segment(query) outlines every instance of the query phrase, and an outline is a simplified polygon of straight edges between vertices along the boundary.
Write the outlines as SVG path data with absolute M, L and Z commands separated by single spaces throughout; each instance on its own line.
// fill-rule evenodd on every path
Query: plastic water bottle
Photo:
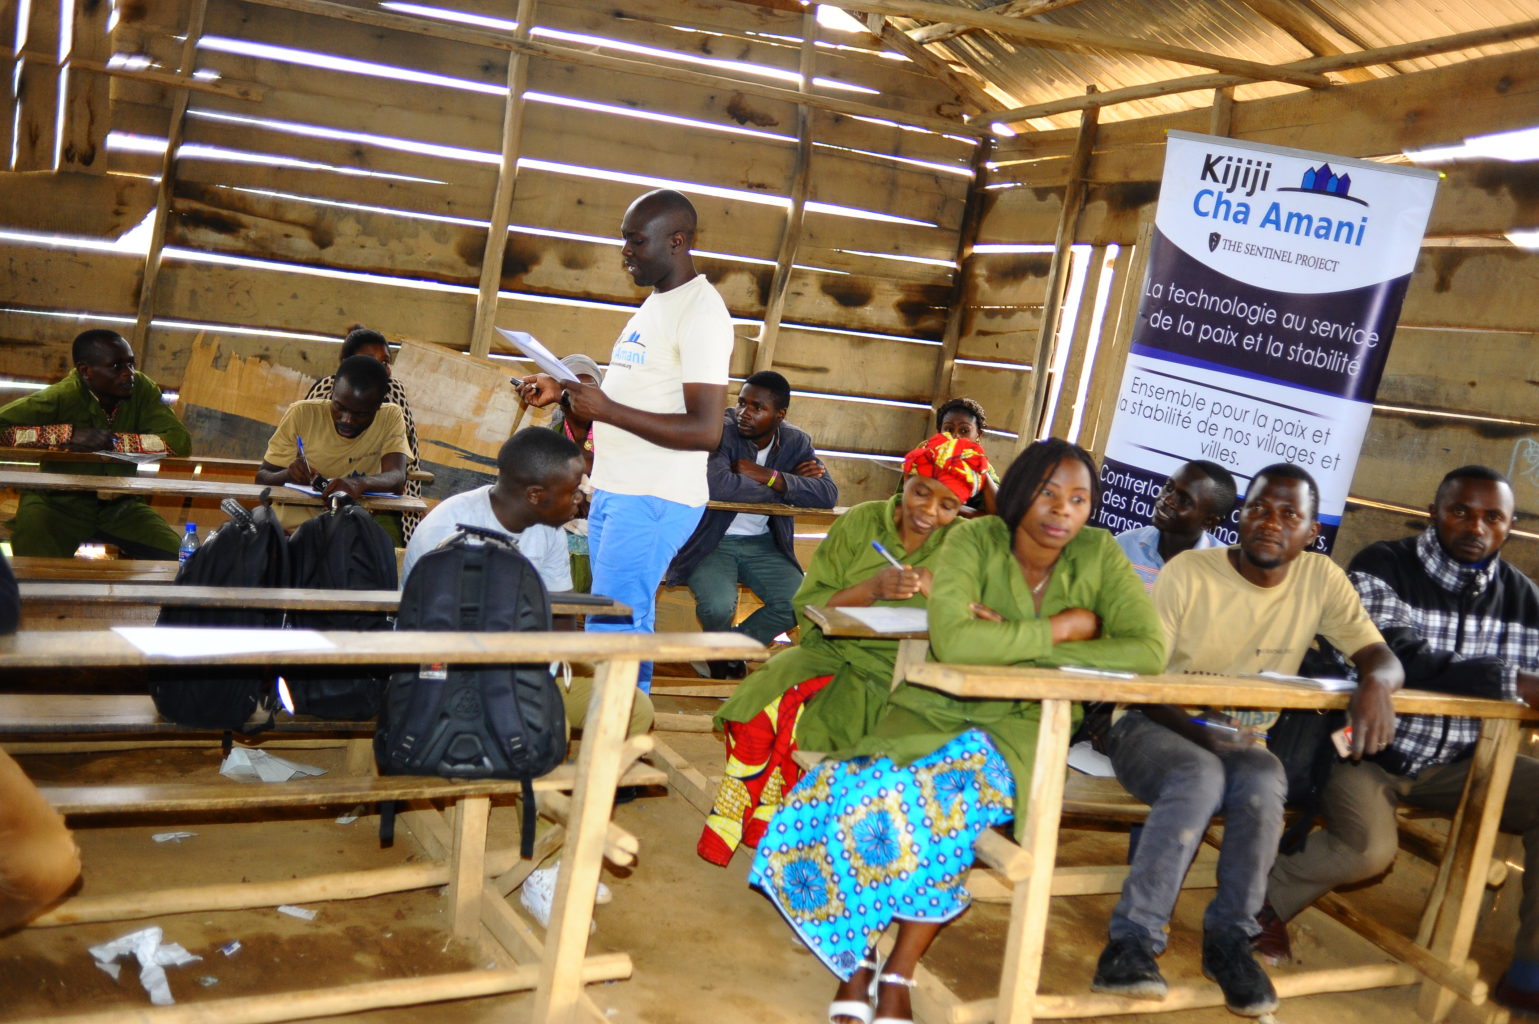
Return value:
M 192 522 L 187 522 L 184 528 L 184 536 L 179 546 L 178 553 L 179 565 L 184 564 L 194 552 L 198 550 L 200 544 L 196 524 Z

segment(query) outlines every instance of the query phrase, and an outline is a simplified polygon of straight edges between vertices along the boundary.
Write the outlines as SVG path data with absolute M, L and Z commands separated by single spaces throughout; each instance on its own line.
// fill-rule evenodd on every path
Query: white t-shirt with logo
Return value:
M 648 297 L 627 324 L 613 348 L 603 386 L 604 393 L 616 402 L 645 411 L 664 414 L 685 414 L 684 383 L 726 385 L 733 342 L 731 319 L 722 298 L 702 274 L 682 285 Z M 709 452 L 664 449 L 611 424 L 594 423 L 594 488 L 618 494 L 653 496 L 693 507 L 702 505 L 710 498 L 705 469 Z

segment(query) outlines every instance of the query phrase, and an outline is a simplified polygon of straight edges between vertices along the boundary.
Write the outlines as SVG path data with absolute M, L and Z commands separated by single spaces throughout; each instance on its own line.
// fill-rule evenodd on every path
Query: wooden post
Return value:
M 1046 298 L 1037 346 L 1032 361 L 1033 374 L 1031 399 L 1015 424 L 1023 445 L 1036 437 L 1048 387 L 1049 369 L 1062 306 L 1063 289 L 1067 275 L 1073 239 L 1085 193 L 1085 180 L 1098 126 L 1098 109 L 1090 108 L 1083 111 L 1075 149 L 1071 157 L 1063 201 L 1048 278 Z M 1090 86 L 1087 91 L 1094 92 L 1096 87 Z
M 1114 307 L 1110 303 L 1102 327 L 1102 338 L 1110 335 L 1111 344 L 1099 344 L 1095 369 L 1096 384 L 1087 396 L 1086 410 L 1082 418 L 1081 435 L 1087 448 L 1094 454 L 1098 463 L 1103 459 L 1115 400 L 1132 340 L 1153 231 L 1152 208 L 1141 226 L 1135 246 L 1121 248 L 1114 270 L 1114 286 L 1121 288 Z
M 973 177 L 968 190 L 962 223 L 959 231 L 955 272 L 942 344 L 932 387 L 932 394 L 937 402 L 950 396 L 955 361 L 960 344 L 962 327 L 971 297 L 970 279 L 968 267 L 977 238 L 984 203 L 981 185 L 985 178 L 986 166 L 995 148 L 995 140 L 991 138 L 980 141 L 975 153 L 972 167 Z
M 1095 354 L 1096 342 L 1089 336 L 1096 309 L 1096 301 L 1106 260 L 1106 245 L 1097 245 L 1092 249 L 1070 342 L 1069 358 L 1063 375 L 1058 383 L 1058 394 L 1050 436 L 1068 438 L 1073 424 L 1075 408 L 1081 383 Z
M 0 170 L 10 168 L 13 141 L 14 117 L 17 98 L 15 76 L 15 62 L 22 47 L 23 39 L 20 33 L 18 0 L 0 0 L 0 111 L 4 112 L 0 119 Z
M 99 174 L 106 172 L 105 141 L 110 126 L 109 93 L 109 78 L 91 68 L 105 63 L 111 55 L 111 41 L 107 31 L 107 21 L 111 6 L 108 0 L 74 0 L 73 32 L 67 65 L 69 71 L 60 161 L 60 169 Z
M 448 889 L 451 931 L 454 937 L 469 941 L 476 939 L 480 935 L 482 891 L 485 883 L 484 874 L 485 850 L 490 804 L 489 796 L 461 797 L 455 805 L 455 823 Z
M 17 98 L 20 108 L 16 131 L 14 171 L 54 170 L 58 138 L 57 129 L 61 67 L 59 57 L 61 49 L 60 4 L 35 2 L 30 5 L 28 20 L 23 38 L 25 51 L 17 87 Z
M 520 51 L 510 51 L 508 57 L 507 90 L 502 127 L 502 152 L 496 189 L 490 213 L 488 234 L 482 260 L 476 310 L 469 346 L 470 355 L 485 359 L 492 345 L 504 256 L 517 177 L 517 164 L 520 151 L 525 92 L 527 87 L 529 57 Z M 514 38 L 521 41 L 528 39 L 535 0 L 519 0 Z
M 576 767 L 576 780 L 568 825 L 568 841 L 559 869 L 532 1020 L 557 1024 L 569 1024 L 576 1019 L 581 992 L 583 965 L 608 822 L 613 806 L 615 786 L 621 774 L 625 736 L 639 672 L 639 660 L 618 658 L 597 666 Z
M 143 368 L 148 354 L 148 331 L 153 318 L 155 295 L 161 268 L 163 250 L 174 181 L 176 156 L 184 134 L 186 110 L 191 96 L 190 91 L 180 90 L 173 95 L 165 150 L 157 192 L 148 250 L 141 282 L 138 307 L 132 342 Z M 190 76 L 194 69 L 197 43 L 202 34 L 208 0 L 191 0 L 186 31 L 178 69 L 179 74 Z
M 1210 113 L 1209 134 L 1216 136 L 1228 136 L 1230 132 L 1234 105 L 1234 88 L 1232 86 L 1215 89 Z
M 798 146 L 791 181 L 790 208 L 777 255 L 776 265 L 754 356 L 753 368 L 756 372 L 772 368 L 778 333 L 801 234 L 810 182 L 810 165 L 812 152 L 811 109 L 805 102 L 797 106 Z M 814 74 L 818 26 L 814 7 L 809 7 L 804 15 L 802 27 L 803 36 L 799 62 L 799 92 L 810 95 Z

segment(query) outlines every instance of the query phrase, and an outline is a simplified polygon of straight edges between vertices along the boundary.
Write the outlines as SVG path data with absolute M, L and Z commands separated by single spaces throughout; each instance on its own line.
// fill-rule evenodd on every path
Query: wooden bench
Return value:
M 0 467 L 0 487 L 26 491 L 88 492 L 110 496 L 135 495 L 147 498 L 158 496 L 221 500 L 228 497 L 251 503 L 259 501 L 266 491 L 273 503 L 317 507 L 324 504 L 319 496 L 282 486 L 268 487 L 252 483 L 181 478 L 151 474 L 128 476 L 108 476 L 56 473 Z M 429 506 L 421 499 L 396 496 L 381 497 L 365 496 L 358 501 L 372 511 L 408 511 L 425 512 Z
M 634 838 L 618 834 L 609 820 L 615 787 L 634 778 L 630 763 L 650 746 L 649 738 L 624 739 L 641 660 L 738 659 L 759 647 L 739 634 L 335 632 L 319 634 L 332 646 L 302 653 L 277 651 L 293 631 L 258 631 L 266 651 L 222 652 L 199 657 L 200 665 L 251 665 L 281 659 L 288 664 L 325 665 L 587 661 L 595 664 L 595 681 L 577 759 L 548 776 L 543 788 L 571 789 L 570 799 L 551 796 L 566 818 L 566 838 L 548 930 L 542 940 L 509 907 L 497 885 L 486 882 L 485 823 L 490 797 L 509 783 L 476 784 L 458 796 L 453 832 L 434 814 L 406 820 L 414 834 L 447 853 L 443 875 L 425 883 L 451 885 L 453 932 L 472 939 L 489 937 L 494 952 L 515 964 L 514 968 L 347 986 L 343 989 L 270 995 L 259 1004 L 246 999 L 199 1004 L 212 1021 L 226 1014 L 250 1021 L 285 1020 L 535 988 L 534 1020 L 565 1023 L 590 1007 L 581 991 L 585 982 L 628 977 L 631 967 L 628 955 L 584 956 L 601 860 L 606 854 L 634 855 Z M 442 780 L 342 779 L 235 788 L 234 805 L 223 780 L 201 795 L 175 785 L 105 793 L 101 798 L 53 790 L 60 807 L 78 813 L 209 810 L 229 806 L 274 806 L 269 801 L 353 803 L 398 798 L 420 783 L 431 788 L 420 795 L 451 797 L 457 784 Z M 0 640 L 0 685 L 18 681 L 36 669 L 63 667 L 125 668 L 190 664 L 187 659 L 141 652 L 114 631 L 28 632 Z M 133 897 L 135 907 L 167 907 L 166 900 L 246 900 L 231 887 Z M 135 1020 L 182 1020 L 181 1007 L 135 1009 Z M 316 898 L 315 891 L 276 887 L 259 901 Z M 387 891 L 383 877 L 359 884 L 357 896 Z M 418 865 L 406 865 L 417 888 L 423 874 Z M 123 912 L 124 907 L 108 905 L 106 912 Z
M 149 464 L 155 466 L 158 472 L 174 475 L 196 475 L 211 479 L 223 479 L 253 481 L 262 460 L 227 457 L 191 455 L 185 456 L 170 455 Z M 0 446 L 0 462 L 37 465 L 43 462 L 64 462 L 110 464 L 125 464 L 121 460 L 91 452 L 81 452 L 51 449 L 25 448 Z M 431 485 L 436 476 L 431 472 L 419 469 L 410 469 L 407 478 Z
M 391 590 L 350 591 L 295 588 L 248 588 L 166 585 L 175 579 L 140 580 L 129 582 L 63 582 L 24 577 L 19 584 L 23 629 L 66 629 L 99 628 L 106 625 L 153 624 L 162 606 L 332 612 L 366 611 L 392 615 L 398 611 L 400 592 Z M 551 608 L 554 615 L 629 615 L 630 607 L 600 595 L 571 592 L 551 593 Z M 92 564 L 99 560 L 58 559 Z M 29 564 L 24 571 L 35 572 Z

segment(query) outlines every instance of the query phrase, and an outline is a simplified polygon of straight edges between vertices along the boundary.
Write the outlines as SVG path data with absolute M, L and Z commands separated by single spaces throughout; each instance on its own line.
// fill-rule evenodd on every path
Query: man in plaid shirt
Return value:
M 1432 524 L 1419 536 L 1369 545 L 1351 561 L 1348 572 L 1367 610 L 1404 667 L 1407 687 L 1539 705 L 1539 591 L 1531 580 L 1498 556 L 1512 526 L 1514 499 L 1510 484 L 1500 473 L 1483 466 L 1465 466 L 1445 475 L 1430 509 Z M 1258 949 L 1277 958 L 1287 958 L 1285 922 L 1328 890 L 1376 876 L 1389 867 L 1399 846 L 1394 810 L 1399 801 L 1453 813 L 1461 796 L 1479 729 L 1479 719 L 1408 714 L 1399 718 L 1392 745 L 1371 759 L 1337 764 L 1323 797 L 1326 828 L 1311 835 L 1301 851 L 1277 859 L 1271 874 Z M 1507 1006 L 1539 1013 L 1539 800 L 1539 759 L 1519 756 L 1500 827 L 1524 836 L 1525 867 L 1513 963 L 1493 995 Z

